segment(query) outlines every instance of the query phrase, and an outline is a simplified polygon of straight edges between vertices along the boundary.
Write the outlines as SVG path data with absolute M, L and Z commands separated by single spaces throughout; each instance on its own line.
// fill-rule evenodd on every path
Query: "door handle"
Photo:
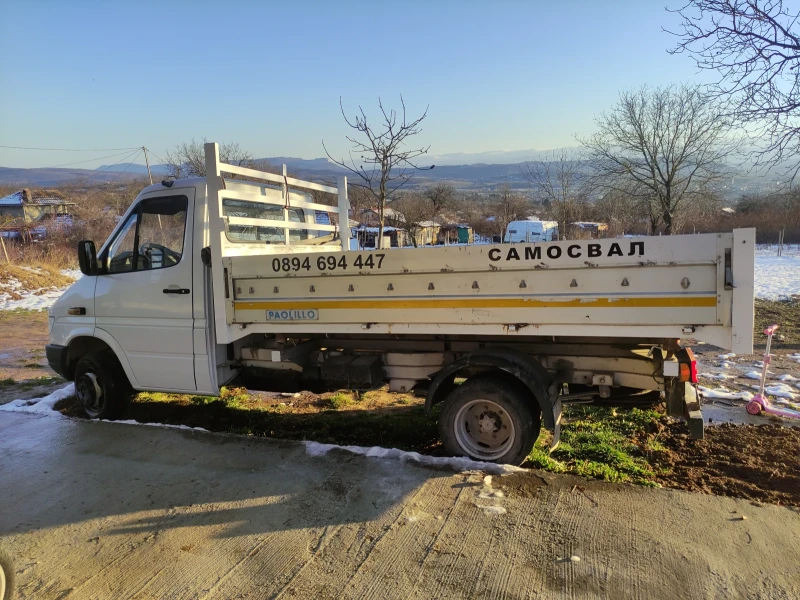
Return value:
M 190 289 L 186 288 L 166 288 L 162 290 L 164 294 L 174 294 L 185 295 L 190 293 Z

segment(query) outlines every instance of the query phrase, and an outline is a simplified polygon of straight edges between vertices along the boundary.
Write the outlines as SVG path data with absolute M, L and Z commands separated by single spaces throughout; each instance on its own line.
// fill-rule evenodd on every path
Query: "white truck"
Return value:
M 163 182 L 143 189 L 99 252 L 90 240 L 78 244 L 82 276 L 50 309 L 47 357 L 54 370 L 75 383 L 78 398 L 91 418 L 118 418 L 135 389 L 216 396 L 223 385 L 240 382 L 259 390 L 370 388 L 388 383 L 392 391 L 424 391 L 428 410 L 441 403 L 438 421 L 442 441 L 449 452 L 481 460 L 520 464 L 528 455 L 543 425 L 553 432 L 552 448 L 558 443 L 563 404 L 630 401 L 665 394 L 669 413 L 686 417 L 693 435 L 702 436 L 694 357 L 683 341 L 697 340 L 739 353 L 753 352 L 754 229 L 690 236 L 349 251 L 347 182 L 343 177 L 336 188 L 221 163 L 216 144 L 205 145 L 207 177 Z M 322 203 L 321 196 L 336 199 L 335 206 Z M 327 223 L 313 215 L 331 213 Z

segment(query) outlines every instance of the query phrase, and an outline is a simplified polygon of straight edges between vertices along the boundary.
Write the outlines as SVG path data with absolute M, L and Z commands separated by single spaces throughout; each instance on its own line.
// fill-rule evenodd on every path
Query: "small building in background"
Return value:
M 473 229 L 469 225 L 463 224 L 449 223 L 441 226 L 438 235 L 436 243 L 448 245 L 453 244 L 470 244 L 474 243 L 474 234 Z
M 607 237 L 608 233 L 608 226 L 606 223 L 592 222 L 575 222 L 570 223 L 571 235 L 570 237 L 574 239 L 583 238 L 597 239 Z
M 59 216 L 68 216 L 74 203 L 68 201 L 60 192 L 53 190 L 37 190 L 23 189 L 0 199 L 0 219 L 18 222 L 23 225 L 28 225 L 39 221 L 48 216 L 52 218 Z
M 378 248 L 377 241 L 379 227 L 360 225 L 351 229 L 351 235 L 357 240 L 359 248 L 365 249 Z M 384 226 L 383 231 L 384 243 L 383 248 L 409 246 L 413 245 L 409 235 L 405 229 L 401 229 L 389 226 Z
M 22 189 L 0 199 L 0 230 L 5 238 L 20 238 L 41 237 L 47 229 L 57 226 L 61 223 L 71 223 L 72 218 L 71 211 L 75 203 L 67 201 L 65 197 L 59 192 L 54 190 L 38 190 Z

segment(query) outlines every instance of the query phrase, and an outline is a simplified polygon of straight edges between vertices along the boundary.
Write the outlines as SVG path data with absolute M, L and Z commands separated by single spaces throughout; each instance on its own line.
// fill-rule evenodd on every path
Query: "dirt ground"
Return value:
M 671 424 L 661 439 L 665 448 L 657 457 L 657 464 L 665 471 L 658 479 L 664 486 L 699 492 L 738 497 L 760 502 L 800 506 L 800 429 L 774 425 L 736 425 L 728 423 L 706 429 L 706 438 L 702 441 L 689 440 L 685 433 L 678 432 L 679 425 Z
M 46 311 L 0 311 L 0 405 L 15 399 L 37 398 L 45 395 L 62 386 L 65 382 L 48 367 L 45 355 L 45 346 L 49 341 Z

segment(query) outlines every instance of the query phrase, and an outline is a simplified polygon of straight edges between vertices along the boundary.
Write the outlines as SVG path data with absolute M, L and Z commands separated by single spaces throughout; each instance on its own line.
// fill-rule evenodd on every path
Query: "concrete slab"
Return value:
M 0 545 L 15 557 L 20 599 L 197 598 L 594 598 L 800 597 L 796 575 L 800 553 L 800 515 L 794 510 L 723 498 L 592 482 L 546 474 L 526 473 L 485 479 L 482 473 L 455 473 L 338 452 L 319 457 L 308 457 L 302 444 L 225 435 L 5 413 L 0 415 Z

